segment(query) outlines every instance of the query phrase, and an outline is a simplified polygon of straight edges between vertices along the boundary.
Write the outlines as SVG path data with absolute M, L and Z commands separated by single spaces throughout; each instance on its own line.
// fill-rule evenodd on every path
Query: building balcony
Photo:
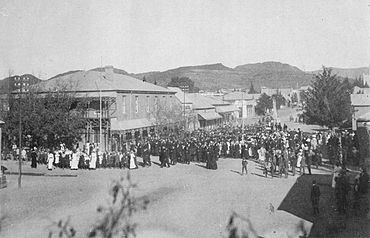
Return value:
M 83 117 L 86 118 L 100 118 L 100 114 L 99 110 L 88 110 L 83 112 Z M 105 119 L 108 118 L 109 118 L 109 111 L 104 110 L 102 111 L 102 115 L 101 117 Z

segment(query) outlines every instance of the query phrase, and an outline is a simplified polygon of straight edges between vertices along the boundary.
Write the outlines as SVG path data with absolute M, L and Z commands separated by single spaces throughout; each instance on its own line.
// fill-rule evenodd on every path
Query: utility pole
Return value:
M 242 89 L 242 133 L 244 133 L 244 93 Z
M 99 121 L 99 138 L 100 152 L 101 152 L 103 147 L 102 142 L 103 141 L 102 136 L 102 103 L 101 90 L 99 87 L 99 102 L 100 112 L 99 116 L 100 114 Z M 101 68 L 104 69 L 102 68 L 103 62 L 103 58 L 101 55 Z M 102 77 L 100 77 L 100 80 L 102 80 Z
M 22 96 L 23 80 L 21 76 L 20 79 L 20 92 L 18 100 L 19 100 L 19 138 L 19 146 L 18 150 L 19 162 L 19 171 L 18 184 L 18 188 L 21 188 L 21 184 L 22 168 L 22 160 L 21 156 L 22 148 Z
M 103 148 L 102 141 L 103 141 L 102 134 L 102 104 L 101 89 L 99 89 L 99 99 L 100 103 L 99 124 L 99 134 L 100 132 L 99 137 L 100 146 L 100 150 L 101 152 Z
M 179 87 L 182 89 L 183 93 L 183 102 L 184 106 L 183 109 L 184 125 L 184 132 L 185 132 L 187 124 L 186 121 L 186 109 L 185 111 L 186 105 L 186 99 L 185 94 L 187 89 L 188 91 L 189 86 L 187 85 L 183 85 Z

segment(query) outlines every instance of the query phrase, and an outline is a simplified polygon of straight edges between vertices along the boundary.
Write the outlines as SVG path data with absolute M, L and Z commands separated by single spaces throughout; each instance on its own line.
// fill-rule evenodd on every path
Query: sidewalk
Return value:
M 22 164 L 22 176 L 69 176 L 76 177 L 78 173 L 76 170 L 65 169 L 57 168 L 57 167 L 50 171 L 48 170 L 46 165 L 42 164 L 37 164 L 37 168 L 31 168 L 31 162 L 29 161 L 23 161 Z M 1 165 L 7 168 L 8 169 L 4 172 L 6 176 L 10 176 L 19 175 L 19 161 L 15 160 L 3 160 Z

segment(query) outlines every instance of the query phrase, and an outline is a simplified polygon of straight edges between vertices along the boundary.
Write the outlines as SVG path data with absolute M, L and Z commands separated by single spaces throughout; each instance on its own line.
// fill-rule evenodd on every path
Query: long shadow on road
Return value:
M 278 208 L 278 210 L 283 210 L 296 216 L 313 223 L 309 236 L 310 238 L 317 237 L 370 237 L 369 221 L 370 220 L 366 215 L 369 209 L 368 206 L 369 202 L 368 195 L 361 203 L 359 211 L 354 211 L 351 206 L 348 209 L 346 215 L 339 215 L 335 210 L 335 201 L 334 190 L 331 186 L 332 175 L 328 174 L 313 174 L 300 176 L 290 190 Z M 310 195 L 313 179 L 317 182 L 320 187 L 321 194 L 320 199 L 320 215 L 313 215 L 313 210 L 311 204 Z M 350 201 L 349 206 L 353 205 Z
M 315 174 L 311 175 L 303 175 L 297 178 L 296 182 L 290 190 L 278 208 L 278 210 L 283 210 L 305 220 L 313 223 L 310 234 L 310 237 L 325 237 L 329 235 L 330 231 L 326 231 L 328 224 L 331 220 L 330 216 L 332 213 L 331 209 L 333 209 L 332 205 L 333 203 L 333 190 L 331 187 L 331 175 L 327 174 Z M 311 203 L 310 195 L 312 186 L 312 181 L 315 179 L 320 188 L 321 193 L 320 200 L 320 215 L 314 215 Z

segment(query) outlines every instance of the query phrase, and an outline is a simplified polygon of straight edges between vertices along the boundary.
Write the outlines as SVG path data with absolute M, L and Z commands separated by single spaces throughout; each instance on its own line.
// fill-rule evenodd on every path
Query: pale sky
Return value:
M 278 61 L 296 66 L 303 70 L 313 70 L 320 69 L 322 65 L 342 68 L 370 66 L 370 0 L 354 0 L 350 1 L 336 0 L 214 0 L 95 0 L 0 0 L 0 78 L 7 76 L 10 69 L 15 74 L 32 73 L 45 79 L 66 71 L 78 69 L 89 69 L 101 66 L 101 57 L 104 65 L 110 65 L 134 73 L 152 71 L 162 71 L 180 66 L 216 63 L 220 62 L 229 67 L 234 67 L 241 64 L 269 61 Z

